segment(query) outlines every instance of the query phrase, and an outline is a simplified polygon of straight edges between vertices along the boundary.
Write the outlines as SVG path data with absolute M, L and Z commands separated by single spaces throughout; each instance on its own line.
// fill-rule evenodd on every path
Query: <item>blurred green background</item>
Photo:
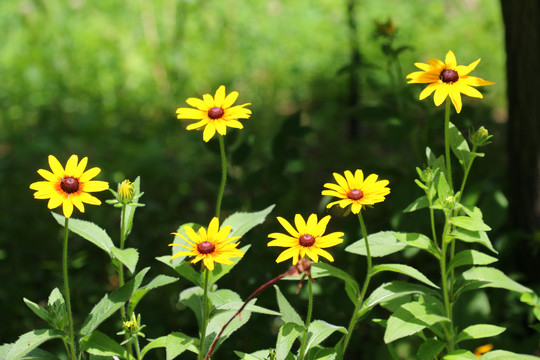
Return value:
M 492 240 L 501 253 L 499 267 L 527 285 L 538 288 L 538 281 L 521 272 L 514 255 L 513 230 L 506 227 L 504 128 L 506 117 L 504 32 L 498 0 L 375 1 L 301 0 L 292 1 L 204 0 L 90 1 L 84 0 L 25 0 L 0 2 L 0 80 L 0 302 L 0 343 L 15 341 L 19 334 L 42 325 L 24 305 L 23 296 L 35 302 L 45 301 L 52 288 L 61 286 L 61 231 L 43 201 L 33 200 L 29 184 L 41 179 L 35 170 L 48 167 L 46 155 L 53 154 L 64 164 L 72 153 L 89 157 L 89 165 L 103 169 L 98 178 L 114 183 L 141 175 L 144 208 L 137 210 L 135 225 L 127 244 L 140 250 L 139 268 L 152 265 L 151 273 L 173 273 L 153 258 L 170 253 L 171 232 L 186 221 L 208 224 L 214 210 L 220 171 L 217 141 L 202 142 L 202 133 L 184 130 L 189 121 L 176 120 L 175 108 L 187 106 L 184 99 L 214 92 L 221 85 L 240 92 L 239 103 L 252 102 L 252 117 L 244 122 L 244 130 L 232 130 L 225 136 L 231 166 L 223 207 L 224 216 L 237 211 L 254 211 L 277 204 L 267 223 L 247 234 L 243 242 L 253 246 L 234 272 L 222 283 L 246 297 L 259 285 L 287 269 L 288 264 L 274 264 L 278 249 L 266 249 L 267 233 L 280 230 L 274 216 L 290 218 L 295 214 L 324 213 L 320 192 L 324 183 L 332 180 L 331 173 L 360 168 L 390 180 L 391 194 L 365 216 L 369 232 L 387 229 L 427 231 L 426 214 L 403 215 L 400 211 L 421 194 L 413 182 L 416 166 L 423 166 L 425 146 L 429 144 L 439 155 L 442 151 L 443 108 L 435 108 L 432 99 L 417 101 L 422 85 L 406 85 L 405 75 L 416 70 L 413 62 L 441 58 L 452 48 L 460 65 L 483 58 L 473 75 L 497 82 L 481 90 L 485 100 L 465 98 L 463 112 L 452 120 L 463 131 L 485 125 L 494 136 L 494 143 L 472 171 L 467 203 L 481 206 L 492 231 Z M 511 293 L 495 290 L 477 293 L 456 310 L 460 326 L 477 320 L 509 326 L 505 336 L 496 339 L 496 347 L 530 353 L 538 349 L 538 337 L 528 329 L 528 309 Z M 106 256 L 92 245 L 72 235 L 70 254 L 75 321 L 80 323 L 92 307 L 116 282 Z M 148 339 L 179 330 L 196 336 L 195 316 L 177 304 L 178 292 L 190 285 L 184 280 L 149 294 L 140 307 Z M 246 352 L 275 346 L 276 324 L 272 318 L 258 315 L 220 350 L 217 358 L 233 358 L 232 348 Z M 345 327 L 352 305 L 344 301 L 342 284 L 324 278 L 317 283 L 314 316 Z M 351 349 L 351 358 L 388 358 L 381 328 L 365 319 Z M 118 239 L 118 210 L 105 204 L 74 216 L 96 222 Z M 333 250 L 337 266 L 363 278 L 364 260 L 343 252 L 343 245 Z M 426 264 L 421 254 L 406 253 L 393 259 L 417 266 L 432 279 L 439 279 L 437 264 Z M 358 239 L 356 221 L 336 215 L 329 230 L 346 230 L 348 244 Z M 297 284 L 285 283 L 280 286 L 299 311 L 305 311 L 305 298 L 293 294 Z M 395 345 L 402 358 L 414 358 L 415 344 L 410 338 Z M 275 295 L 271 289 L 261 296 L 259 303 L 275 309 Z M 105 325 L 113 337 L 118 325 L 113 319 Z M 351 62 L 351 52 L 358 45 L 360 60 Z M 380 26 L 391 20 L 395 33 Z M 349 4 L 356 5 L 351 25 Z M 351 88 L 352 76 L 358 76 L 358 84 Z M 111 195 L 103 192 L 97 196 L 105 201 Z

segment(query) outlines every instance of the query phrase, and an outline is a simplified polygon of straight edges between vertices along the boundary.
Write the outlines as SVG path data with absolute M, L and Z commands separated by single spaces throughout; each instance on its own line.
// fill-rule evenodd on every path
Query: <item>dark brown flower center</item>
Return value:
M 442 71 L 440 75 L 440 80 L 444 82 L 445 83 L 451 84 L 459 80 L 459 74 L 454 70 L 448 69 L 446 69 Z
M 351 189 L 347 195 L 349 199 L 354 200 L 360 200 L 364 195 L 362 191 L 358 189 Z
M 222 117 L 224 113 L 224 111 L 222 108 L 218 107 L 212 107 L 208 112 L 208 117 L 210 117 L 212 119 L 217 119 Z
M 311 247 L 315 242 L 315 237 L 309 234 L 304 234 L 299 237 L 299 244 L 302 246 L 307 247 Z
M 60 186 L 63 191 L 69 194 L 76 192 L 79 190 L 79 182 L 76 178 L 72 177 L 63 177 Z
M 215 248 L 215 245 L 210 242 L 206 241 L 204 241 L 197 245 L 197 249 L 199 253 L 204 254 L 208 254 L 214 252 Z

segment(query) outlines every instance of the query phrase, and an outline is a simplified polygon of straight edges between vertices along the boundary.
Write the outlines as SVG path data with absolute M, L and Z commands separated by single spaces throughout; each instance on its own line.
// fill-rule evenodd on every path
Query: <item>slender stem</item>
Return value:
M 448 214 L 446 214 L 446 218 L 442 238 L 442 251 L 440 261 L 440 265 L 442 285 L 442 289 L 446 314 L 447 317 L 450 321 L 450 329 L 448 330 L 446 326 L 443 326 L 448 342 L 447 346 L 448 352 L 453 351 L 454 345 L 453 332 L 453 328 L 452 309 L 450 301 L 449 290 L 447 282 L 448 275 L 446 267 L 447 249 L 449 241 L 447 241 L 448 232 L 451 227 L 449 221 Z
M 220 214 L 221 205 L 225 187 L 227 174 L 227 163 L 225 149 L 224 140 L 222 135 L 218 135 L 219 140 L 221 157 L 222 171 L 222 175 L 220 187 L 217 200 L 215 217 L 219 218 Z
M 139 343 L 138 338 L 139 337 L 135 336 L 135 346 L 137 358 L 139 360 L 143 359 L 141 357 L 140 347 Z
M 313 301 L 312 282 L 308 280 L 309 299 L 308 306 L 308 310 L 306 318 L 305 326 L 299 355 L 299 360 L 303 360 L 305 355 L 307 343 L 308 331 L 310 325 L 312 313 L 313 303 Z
M 465 170 L 464 175 L 460 189 L 460 199 L 458 199 L 460 202 L 463 197 L 463 194 L 466 182 L 471 168 L 475 158 L 473 156 L 467 167 Z M 472 153 L 476 153 L 477 147 L 477 146 L 475 143 L 473 146 Z
M 124 250 L 126 236 L 125 231 L 126 233 L 126 223 L 125 218 L 127 205 L 123 203 L 121 212 L 120 245 L 120 249 Z M 123 264 L 120 262 L 118 262 L 118 267 L 119 287 L 122 287 L 124 284 L 124 273 Z M 121 311 L 121 322 L 127 321 L 126 310 L 123 304 L 120 309 Z M 132 343 L 128 341 L 126 344 L 126 349 L 130 356 L 132 353 Z M 130 337 L 127 333 L 124 336 L 126 340 Z
M 445 121 L 444 125 L 445 147 L 446 165 L 447 171 L 448 183 L 450 188 L 453 192 L 452 170 L 451 169 L 450 147 L 449 134 L 450 112 L 450 99 L 447 97 L 445 105 Z
M 343 345 L 343 354 L 345 354 L 346 349 L 350 340 L 354 327 L 358 319 L 359 315 L 359 311 L 362 306 L 365 294 L 367 290 L 371 278 L 372 262 L 369 245 L 366 227 L 365 226 L 361 212 L 358 213 L 358 218 L 361 226 L 362 234 L 364 238 L 365 242 L 367 257 L 367 264 L 366 277 L 362 289 L 355 307 L 353 315 L 351 319 Z
M 209 275 L 209 271 L 205 266 L 204 271 L 204 279 L 205 277 L 204 284 L 203 296 L 202 313 L 202 324 L 201 329 L 200 346 L 199 350 L 198 359 L 201 360 L 204 358 L 203 356 L 205 339 L 208 320 L 208 291 Z
M 431 226 L 433 239 L 434 243 L 435 244 L 438 249 L 439 247 L 437 240 L 437 236 L 435 224 L 434 215 L 434 211 L 432 205 L 432 200 L 426 192 L 426 194 L 428 198 L 429 205 L 430 219 Z
M 73 321 L 71 307 L 70 292 L 68 276 L 68 262 L 67 258 L 68 254 L 68 244 L 69 222 L 69 218 L 65 217 L 65 223 L 64 228 L 65 230 L 63 246 L 63 267 L 64 289 L 68 318 L 69 334 L 70 353 L 68 352 L 70 359 L 76 359 L 76 354 L 74 338 Z

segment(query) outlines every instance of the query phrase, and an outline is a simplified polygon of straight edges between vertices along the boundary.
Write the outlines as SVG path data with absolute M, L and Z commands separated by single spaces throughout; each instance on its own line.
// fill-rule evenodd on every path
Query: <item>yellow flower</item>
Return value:
M 187 242 L 189 246 L 173 243 L 168 246 L 180 246 L 190 251 L 180 251 L 173 255 L 172 259 L 181 256 L 196 256 L 191 262 L 196 263 L 203 259 L 204 266 L 209 270 L 214 270 L 214 262 L 225 264 L 234 264 L 228 259 L 235 257 L 243 257 L 244 253 L 236 247 L 240 244 L 234 241 L 240 238 L 240 236 L 232 237 L 228 237 L 232 227 L 228 225 L 219 229 L 219 220 L 215 216 L 211 221 L 207 230 L 201 226 L 197 234 L 190 226 L 183 226 L 188 238 L 178 233 L 172 233 Z
M 493 349 L 493 345 L 491 344 L 485 344 L 487 345 L 483 345 L 475 349 L 474 354 L 477 358 L 481 358 L 482 355 L 492 350 Z
M 235 90 L 225 97 L 225 86 L 221 85 L 218 89 L 213 97 L 209 94 L 204 94 L 202 100 L 197 98 L 187 98 L 186 103 L 196 108 L 178 108 L 176 111 L 178 119 L 190 119 L 199 120 L 198 122 L 188 125 L 186 130 L 192 130 L 204 127 L 203 139 L 206 143 L 213 137 L 216 131 L 222 135 L 226 135 L 227 127 L 242 129 L 243 125 L 236 119 L 245 119 L 249 118 L 252 112 L 244 106 L 251 105 L 251 103 L 247 103 L 240 105 L 232 106 L 239 94 Z
M 71 217 L 74 205 L 79 211 L 84 212 L 84 203 L 95 205 L 100 205 L 101 201 L 95 197 L 89 194 L 89 192 L 96 192 L 105 190 L 109 188 L 109 184 L 104 181 L 90 181 L 101 172 L 100 168 L 95 167 L 85 171 L 88 160 L 85 156 L 79 163 L 77 155 L 72 155 L 67 162 L 65 170 L 55 156 L 49 155 L 48 160 L 52 172 L 42 169 L 36 171 L 47 181 L 41 181 L 35 182 L 30 185 L 30 189 L 35 190 L 34 198 L 39 199 L 49 199 L 48 208 L 53 209 L 63 204 L 63 213 L 66 218 Z
M 418 62 L 414 65 L 423 71 L 412 72 L 406 77 L 411 80 L 407 83 L 430 83 L 420 94 L 419 99 L 423 100 L 434 92 L 434 102 L 436 106 L 441 105 L 445 99 L 449 96 L 458 114 L 462 108 L 461 94 L 482 99 L 483 95 L 476 89 L 472 86 L 482 86 L 495 84 L 490 81 L 467 75 L 474 70 L 480 61 L 480 58 L 467 66 L 457 65 L 456 57 L 452 51 L 448 51 L 445 58 L 445 63 L 437 59 L 429 59 L 427 64 Z
M 268 237 L 274 239 L 267 244 L 267 246 L 287 247 L 288 249 L 283 251 L 276 260 L 277 263 L 284 261 L 292 257 L 293 265 L 296 265 L 298 261 L 306 255 L 315 262 L 318 262 L 319 255 L 333 262 L 334 260 L 331 254 L 322 249 L 334 246 L 343 242 L 344 233 L 340 232 L 336 232 L 323 236 L 330 218 L 329 214 L 319 221 L 316 214 L 311 214 L 306 223 L 301 215 L 296 214 L 295 219 L 296 230 L 285 218 L 277 217 L 277 219 L 290 235 L 278 233 L 269 234 Z
M 338 184 L 330 183 L 323 184 L 326 189 L 322 191 L 322 195 L 328 195 L 342 199 L 328 204 L 327 209 L 337 204 L 343 209 L 351 204 L 351 210 L 354 214 L 358 214 L 365 205 L 372 205 L 385 200 L 385 196 L 390 193 L 390 189 L 386 187 L 390 182 L 387 180 L 381 180 L 377 181 L 379 175 L 371 174 L 365 180 L 362 170 L 357 169 L 354 175 L 349 170 L 345 171 L 345 177 L 337 173 L 332 174 Z

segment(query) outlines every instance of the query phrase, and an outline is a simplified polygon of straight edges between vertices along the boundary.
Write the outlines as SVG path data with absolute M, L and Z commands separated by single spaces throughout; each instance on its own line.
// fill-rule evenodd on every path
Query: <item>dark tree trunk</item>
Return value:
M 540 93 L 538 84 L 540 79 L 540 0 L 501 0 L 502 10 L 506 33 L 507 75 L 507 87 L 509 110 L 508 130 L 507 134 L 508 138 L 509 171 L 508 175 L 509 185 L 509 210 L 511 225 L 528 233 L 533 232 L 540 229 L 540 128 L 539 120 L 540 112 Z

